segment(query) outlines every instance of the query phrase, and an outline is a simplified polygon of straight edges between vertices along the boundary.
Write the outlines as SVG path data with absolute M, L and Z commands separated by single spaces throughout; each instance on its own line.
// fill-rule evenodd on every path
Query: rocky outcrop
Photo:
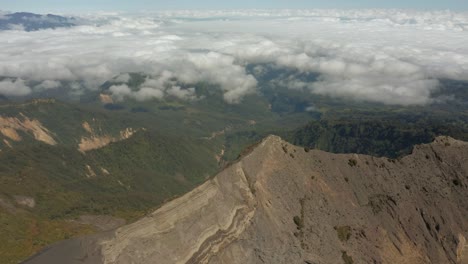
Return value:
M 34 198 L 26 196 L 16 195 L 14 198 L 17 204 L 23 206 L 29 207 L 30 208 L 34 208 L 36 204 L 36 202 Z
M 63 242 L 44 251 L 25 263 L 47 263 L 293 263 L 312 263 L 316 264 L 335 263 L 467 263 L 466 240 L 468 229 L 468 144 L 445 137 L 437 138 L 433 143 L 415 147 L 412 154 L 397 160 L 352 154 L 333 154 L 315 150 L 310 150 L 291 145 L 274 136 L 269 136 L 237 162 L 229 166 L 216 176 L 189 193 L 166 204 L 151 214 L 136 222 L 101 235 Z
M 111 96 L 106 94 L 102 94 L 102 92 L 99 96 L 100 101 L 104 104 L 113 104 L 114 102 Z
M 24 115 L 20 113 L 19 117 L 6 117 L 0 116 L 0 132 L 3 136 L 12 141 L 21 141 L 22 139 L 21 135 L 17 132 L 31 133 L 36 140 L 41 141 L 52 146 L 57 144 L 51 133 L 47 128 L 42 125 L 40 121 L 34 119 L 30 119 Z M 10 143 L 6 144 L 11 146 Z
M 114 137 L 110 135 L 97 135 L 90 126 L 88 122 L 84 122 L 82 125 L 83 129 L 88 132 L 89 136 L 84 136 L 82 137 L 78 146 L 78 150 L 83 153 L 88 151 L 105 147 L 111 143 L 121 141 L 129 138 L 135 134 L 139 130 L 135 130 L 132 128 L 127 128 L 119 132 L 119 136 Z

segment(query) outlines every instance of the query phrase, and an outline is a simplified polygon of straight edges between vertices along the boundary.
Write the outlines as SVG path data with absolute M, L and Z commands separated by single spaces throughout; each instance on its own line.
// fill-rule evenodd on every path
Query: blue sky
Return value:
M 468 10 L 468 0 L 288 0 L 242 0 L 230 1 L 208 0 L 168 0 L 166 1 L 150 0 L 51 0 L 0 0 L 0 10 L 15 11 L 32 11 L 37 12 L 60 11 L 90 11 L 95 10 L 138 11 L 143 10 L 150 11 L 164 9 L 225 9 L 270 8 L 388 8 L 423 9 L 439 9 Z

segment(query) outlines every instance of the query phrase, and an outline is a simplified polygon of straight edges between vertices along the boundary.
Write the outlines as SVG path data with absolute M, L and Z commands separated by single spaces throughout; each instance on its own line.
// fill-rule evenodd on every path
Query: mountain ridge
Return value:
M 167 203 L 149 215 L 131 224 L 101 235 L 62 242 L 46 250 L 25 262 L 29 264 L 47 263 L 151 263 L 156 259 L 162 263 L 412 263 L 467 263 L 466 237 L 468 232 L 466 197 L 468 167 L 465 162 L 468 156 L 468 143 L 445 137 L 438 137 L 433 143 L 416 146 L 411 154 L 397 160 L 353 154 L 335 154 L 293 146 L 276 136 L 268 136 L 238 161 L 189 193 Z
M 76 25 L 76 19 L 72 17 L 66 17 L 50 14 L 44 15 L 26 12 L 17 12 L 15 13 L 8 13 L 3 15 L 3 17 L 0 17 L 0 30 L 13 30 L 36 31 L 46 29 L 54 29 L 64 27 L 71 27 Z

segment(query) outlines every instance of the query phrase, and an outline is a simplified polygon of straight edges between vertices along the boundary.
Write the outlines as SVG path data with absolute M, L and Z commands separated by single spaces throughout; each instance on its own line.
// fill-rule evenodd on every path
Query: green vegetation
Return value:
M 348 161 L 348 165 L 352 167 L 356 166 L 357 165 L 357 161 L 354 159 L 349 159 Z
M 395 158 L 410 153 L 414 145 L 431 142 L 437 135 L 446 135 L 463 140 L 468 140 L 468 127 L 466 123 L 457 123 L 447 124 L 442 121 L 437 121 L 419 120 L 414 123 L 391 120 L 391 115 L 384 120 L 380 120 L 376 119 L 364 121 L 360 120 L 328 120 L 314 121 L 290 134 L 289 139 L 292 143 L 309 147 L 337 153 L 356 153 Z M 350 161 L 349 166 L 356 166 L 354 162 Z
M 294 222 L 299 230 L 303 228 L 304 226 L 303 219 L 299 216 L 294 216 L 293 219 Z
M 295 223 L 297 228 L 299 231 L 300 232 L 296 235 L 302 237 L 303 233 L 302 233 L 304 226 L 304 209 L 306 198 L 305 196 L 304 198 L 303 198 L 299 200 L 300 206 L 300 216 L 294 216 L 293 219 L 294 223 Z
M 77 150 L 59 146 L 50 146 L 39 142 L 27 148 L 20 147 L 4 151 L 0 157 L 4 162 L 0 162 L 0 189 L 3 194 L 11 197 L 18 194 L 36 197 L 37 203 L 35 211 L 41 215 L 53 218 L 74 217 L 82 213 L 106 214 L 123 213 L 127 211 L 142 211 L 158 205 L 168 198 L 184 193 L 203 181 L 217 171 L 217 165 L 210 148 L 203 147 L 202 142 L 167 137 L 161 138 L 156 134 L 141 131 L 127 140 L 114 143 L 104 148 L 81 154 Z M 87 176 L 89 166 L 96 176 Z
M 381 212 L 387 207 L 396 206 L 396 201 L 391 196 L 382 194 L 375 194 L 377 195 L 373 195 L 368 198 L 369 200 L 368 204 L 372 210 L 374 214 L 377 214 Z
M 348 255 L 346 251 L 342 251 L 342 258 L 345 264 L 353 264 L 354 262 L 352 257 Z
M 351 228 L 348 226 L 335 226 L 334 229 L 336 230 L 338 238 L 340 239 L 340 241 L 344 242 L 348 241 L 351 237 Z
M 0 249 L 1 263 L 8 264 L 16 264 L 20 260 L 24 259 L 46 246 L 59 240 L 67 239 L 79 235 L 89 234 L 95 231 L 93 228 L 70 221 L 62 220 L 52 220 L 45 218 L 38 217 L 28 212 L 17 212 L 13 214 L 5 211 L 0 208 L 0 235 L 1 233 Z

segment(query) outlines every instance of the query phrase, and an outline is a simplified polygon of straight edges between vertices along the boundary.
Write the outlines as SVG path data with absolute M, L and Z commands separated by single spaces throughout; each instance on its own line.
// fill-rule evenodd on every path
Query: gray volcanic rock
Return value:
M 247 154 L 213 178 L 189 193 L 166 204 L 145 218 L 102 235 L 63 242 L 49 248 L 25 262 L 29 264 L 48 263 L 289 263 L 329 264 L 346 263 L 468 263 L 468 147 L 468 143 L 441 136 L 431 144 L 416 146 L 412 154 L 397 160 L 352 154 L 334 154 L 292 146 L 276 136 L 269 136 Z

